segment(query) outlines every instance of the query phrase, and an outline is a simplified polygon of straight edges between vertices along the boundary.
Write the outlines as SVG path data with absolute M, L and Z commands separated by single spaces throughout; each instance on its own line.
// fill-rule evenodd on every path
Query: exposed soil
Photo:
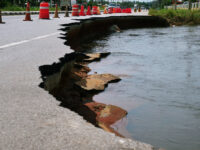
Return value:
M 127 112 L 121 108 L 112 105 L 108 105 L 96 102 L 93 100 L 93 96 L 98 93 L 103 91 L 107 86 L 110 82 L 116 82 L 121 81 L 119 77 L 109 74 L 100 74 L 88 75 L 90 69 L 87 65 L 91 62 L 96 61 L 100 61 L 104 57 L 108 56 L 111 53 L 100 53 L 92 54 L 94 53 L 85 54 L 87 48 L 89 44 L 92 47 L 96 45 L 91 45 L 91 42 L 103 36 L 108 35 L 112 32 L 120 32 L 121 29 L 137 28 L 160 27 L 166 27 L 170 24 L 164 19 L 160 17 L 148 16 L 126 16 L 120 17 L 95 18 L 80 20 L 80 22 L 78 23 L 65 24 L 61 30 L 66 31 L 61 38 L 66 40 L 65 44 L 69 46 L 77 52 L 67 54 L 62 58 L 60 58 L 60 62 L 49 65 L 44 65 L 39 67 L 42 76 L 43 82 L 39 85 L 46 90 L 61 102 L 60 105 L 68 108 L 76 112 L 84 118 L 84 119 L 98 127 L 102 128 L 107 131 L 114 133 L 119 136 L 124 137 L 111 128 L 110 126 L 127 115 Z M 79 52 L 85 52 L 83 53 L 77 53 Z
M 100 127 L 119 136 L 124 137 L 118 133 L 109 126 L 121 119 L 127 115 L 127 112 L 121 108 L 112 105 L 108 105 L 96 102 L 93 100 L 93 96 L 98 93 L 104 90 L 108 84 L 108 83 L 120 81 L 120 78 L 111 74 L 100 74 L 88 75 L 90 68 L 86 65 L 93 61 L 97 61 L 106 56 L 110 53 L 87 54 L 77 53 L 67 54 L 64 58 L 62 58 L 60 63 L 55 64 L 51 65 L 41 66 L 40 69 L 44 81 L 41 85 L 44 89 L 48 90 L 50 94 L 52 94 L 57 100 L 61 101 L 61 106 L 69 108 L 84 117 L 84 119 L 98 127 Z M 52 71 L 56 72 L 50 75 L 44 75 Z M 60 67 L 58 72 L 55 70 L 55 66 Z M 62 64 L 62 60 L 67 62 L 63 63 Z

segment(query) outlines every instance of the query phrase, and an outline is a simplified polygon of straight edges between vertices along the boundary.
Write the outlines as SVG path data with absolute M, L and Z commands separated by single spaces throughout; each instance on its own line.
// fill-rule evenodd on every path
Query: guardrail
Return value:
M 177 4 L 176 7 L 178 9 L 188 9 L 189 8 L 189 4 Z M 200 9 L 200 2 L 194 2 L 196 3 L 192 3 L 191 8 L 193 10 Z M 172 6 L 166 6 L 163 8 L 170 9 L 175 9 L 175 5 L 170 5 Z

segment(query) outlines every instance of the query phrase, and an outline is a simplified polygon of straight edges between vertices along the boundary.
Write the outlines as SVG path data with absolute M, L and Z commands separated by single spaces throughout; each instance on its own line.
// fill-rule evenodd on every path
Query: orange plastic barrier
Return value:
M 116 8 L 116 13 L 121 13 L 121 8 Z
M 108 11 L 109 14 L 112 14 L 113 12 L 112 8 L 109 8 Z
M 72 16 L 79 16 L 79 6 L 76 4 L 72 6 Z
M 128 8 L 127 13 L 132 13 L 132 12 L 131 8 Z
M 97 15 L 97 6 L 93 6 L 92 10 L 92 14 L 95 15 Z
M 113 8 L 113 13 L 116 13 L 116 8 Z
M 41 2 L 40 4 L 40 8 L 39 19 L 49 19 L 49 4 L 46 2 Z

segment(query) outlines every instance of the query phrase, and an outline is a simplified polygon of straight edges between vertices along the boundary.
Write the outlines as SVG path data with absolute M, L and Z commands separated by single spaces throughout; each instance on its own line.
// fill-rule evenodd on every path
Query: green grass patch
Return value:
M 1 9 L 3 11 L 25 11 L 26 9 L 26 7 L 21 7 L 13 5 L 11 6 L 7 6 Z M 31 7 L 30 10 L 33 11 L 39 11 L 39 7 Z M 50 11 L 55 11 L 55 7 L 51 7 L 53 8 L 49 8 Z M 57 9 L 60 10 L 60 8 Z
M 171 9 L 164 9 L 160 10 L 150 9 L 149 11 L 149 15 L 155 16 L 159 16 L 164 18 L 168 20 L 171 24 L 180 25 L 188 24 L 191 25 L 199 25 L 200 23 L 200 10 L 183 10 L 179 9 L 175 10 Z

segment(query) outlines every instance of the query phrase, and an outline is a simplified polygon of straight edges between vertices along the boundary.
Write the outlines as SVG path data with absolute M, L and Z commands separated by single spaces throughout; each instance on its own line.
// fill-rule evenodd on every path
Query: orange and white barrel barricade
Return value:
M 121 13 L 122 12 L 121 8 L 117 8 L 117 13 Z
M 49 19 L 49 4 L 46 2 L 41 2 L 40 4 L 40 8 L 39 19 Z
M 79 5 L 75 4 L 72 6 L 72 16 L 79 16 Z
M 116 8 L 113 8 L 113 13 L 116 13 Z
M 97 15 L 97 6 L 93 6 L 92 9 L 92 13 L 93 15 Z
M 126 8 L 126 13 L 131 13 L 131 8 Z
M 127 13 L 132 13 L 131 7 L 130 9 L 129 7 Z
M 110 14 L 114 13 L 113 12 L 112 8 L 108 8 L 108 13 Z

